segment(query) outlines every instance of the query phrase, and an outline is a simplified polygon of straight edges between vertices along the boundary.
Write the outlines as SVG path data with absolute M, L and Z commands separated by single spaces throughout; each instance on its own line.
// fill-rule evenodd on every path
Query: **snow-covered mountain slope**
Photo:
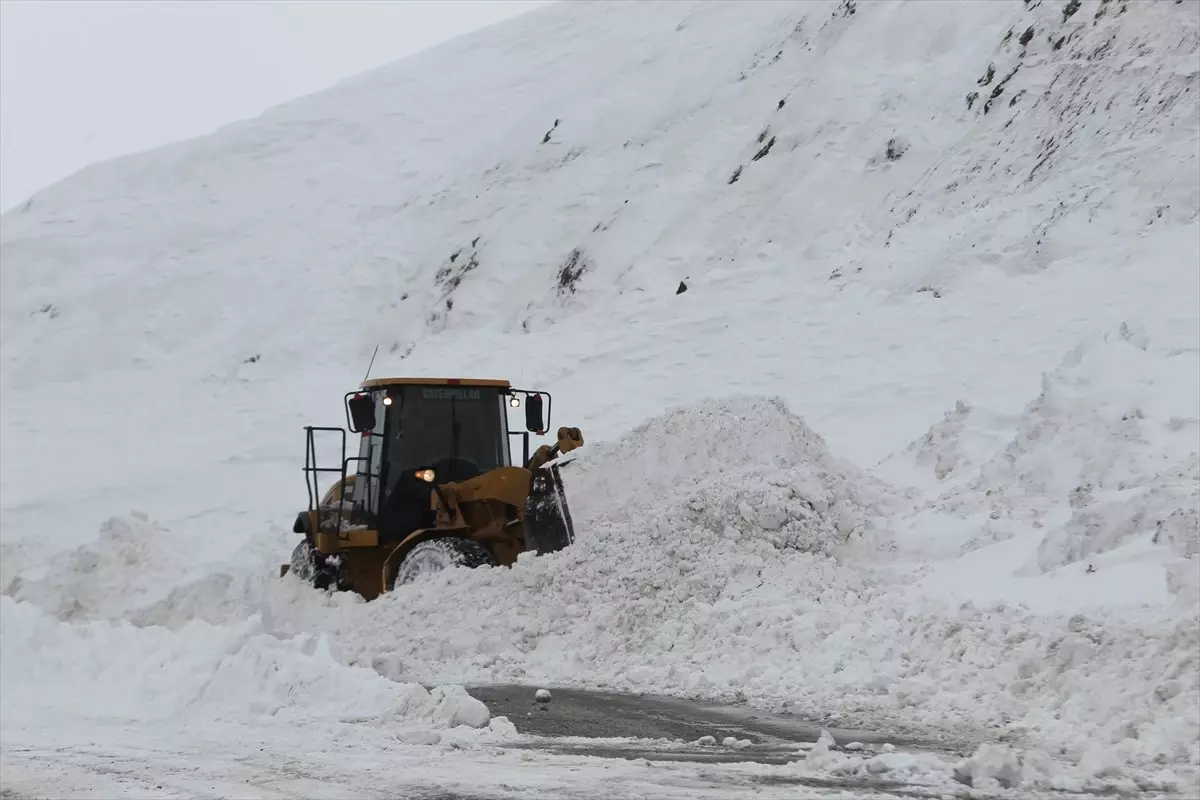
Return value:
M 34 720 L 39 694 L 76 679 L 71 653 L 102 660 L 102 639 L 159 660 L 188 641 L 194 668 L 219 683 L 272 657 L 289 659 L 297 688 L 324 671 L 367 667 L 402 682 L 525 678 L 732 696 L 866 722 L 989 729 L 1073 762 L 1089 780 L 1197 780 L 1200 502 L 1200 7 L 1191 2 L 832 2 L 556 4 L 199 139 L 89 168 L 0 219 L 0 588 L 4 588 L 5 717 Z M 481 374 L 554 391 L 555 422 L 581 425 L 591 446 L 576 466 L 581 542 L 572 551 L 507 570 L 448 575 L 368 606 L 271 580 L 294 543 L 289 523 L 302 503 L 300 425 L 333 423 L 378 344 L 374 374 Z M 145 703 L 199 703 L 214 720 L 227 712 L 181 684 L 178 695 L 145 691 Z M 412 693 L 409 720 L 432 730 L 437 699 Z M 326 633 L 328 650 L 289 640 L 279 655 L 262 638 Z M 345 701 L 392 702 L 374 685 Z M 46 679 L 8 683 L 24 663 Z M 438 599 L 448 590 L 465 599 L 450 612 Z M 107 692 L 104 671 L 85 690 Z

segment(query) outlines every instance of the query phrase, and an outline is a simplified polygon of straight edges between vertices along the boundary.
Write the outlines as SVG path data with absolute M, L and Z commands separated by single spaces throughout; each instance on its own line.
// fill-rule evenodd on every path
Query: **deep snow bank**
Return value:
M 891 551 L 883 535 L 845 538 L 845 531 L 873 530 L 876 515 L 899 501 L 830 455 L 819 438 L 777 401 L 752 398 L 729 402 L 707 400 L 654 418 L 615 442 L 590 449 L 567 470 L 580 540 L 565 552 L 521 561 L 512 569 L 454 570 L 403 588 L 373 604 L 305 611 L 280 625 L 318 626 L 333 635 L 346 658 L 402 679 L 432 676 L 461 681 L 548 681 L 730 699 L 745 698 L 836 724 L 919 726 L 940 730 L 991 728 L 998 735 L 1074 759 L 1087 775 L 1121 776 L 1133 769 L 1156 771 L 1162 763 L 1193 771 L 1200 761 L 1194 744 L 1200 731 L 1200 628 L 1194 615 L 1161 616 L 1157 610 L 1095 615 L 1041 614 L 1002 604 L 985 607 L 937 599 L 914 587 L 896 584 L 874 569 L 878 544 Z
M 1034 577 L 1076 566 L 1103 581 L 1107 569 L 1126 569 L 1133 560 L 1153 567 L 1124 592 L 1132 599 L 1146 595 L 1147 584 L 1156 583 L 1182 607 L 1196 603 L 1200 572 L 1200 336 L 1197 325 L 1147 326 L 1133 319 L 1085 338 L 1066 355 L 1059 366 L 1043 376 L 1042 390 L 1020 414 L 1006 416 L 961 403 L 921 439 L 884 466 L 882 474 L 926 483 L 926 506 L 905 525 L 911 530 L 900 537 L 906 547 L 931 556 L 965 553 L 1015 539 L 1028 539 L 1031 548 L 1009 577 Z M 945 535 L 949 519 L 960 520 L 955 535 Z M 922 526 L 939 531 L 935 538 L 921 533 Z
M 167 720 L 267 720 L 316 723 L 371 721 L 394 726 L 399 735 L 437 741 L 436 731 L 462 725 L 477 728 L 488 725 L 490 716 L 485 706 L 458 687 L 439 687 L 430 692 L 418 684 L 392 682 L 368 670 L 340 664 L 331 654 L 326 636 L 305 634 L 285 640 L 267 634 L 258 616 L 224 628 L 193 621 L 176 632 L 156 627 L 137 628 L 124 621 L 68 623 L 47 616 L 34 605 L 0 597 L 4 644 L 0 657 L 0 693 L 6 727 L 34 725 L 47 716 L 57 715 L 144 721 Z
M 96 539 L 54 555 L 45 562 L 21 565 L 32 570 L 12 577 L 3 592 L 20 601 L 30 601 L 62 620 L 120 619 L 133 609 L 149 604 L 158 599 L 173 585 L 196 570 L 193 543 L 153 521 L 144 513 L 135 511 L 125 516 L 111 517 L 102 524 Z M 18 552 L 12 552 L 14 561 L 22 561 Z
M 283 589 L 273 600 L 283 606 L 303 596 L 297 585 L 271 586 L 269 568 L 280 545 L 279 537 L 264 534 L 234 554 L 231 565 L 198 563 L 194 543 L 136 512 L 104 522 L 97 539 L 56 555 L 11 582 L 0 598 L 4 647 L 0 651 L 0 691 L 5 727 L 36 724 L 47 715 L 74 715 L 145 722 L 170 720 L 259 722 L 275 720 L 313 724 L 368 722 L 385 726 L 407 742 L 433 743 L 449 728 L 489 726 L 487 706 L 468 696 L 460 686 L 438 686 L 428 691 L 419 684 L 389 680 L 371 670 L 346 665 L 333 652 L 327 635 L 302 632 L 294 636 L 280 630 L 265 599 L 272 588 Z M 498 720 L 491 728 L 506 734 L 508 725 Z M 208 615 L 195 613 L 200 603 L 209 609 Z

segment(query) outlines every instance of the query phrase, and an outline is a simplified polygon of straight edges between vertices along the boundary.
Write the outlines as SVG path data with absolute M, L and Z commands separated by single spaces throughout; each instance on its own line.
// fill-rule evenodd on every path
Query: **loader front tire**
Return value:
M 293 575 L 306 584 L 322 591 L 332 587 L 338 590 L 345 590 L 344 580 L 337 566 L 326 562 L 307 540 L 299 543 L 292 553 L 289 574 Z
M 301 541 L 293 551 L 290 562 L 289 573 L 303 582 L 311 584 L 315 570 L 315 565 L 313 557 L 313 549 L 307 541 Z
M 416 578 L 456 566 L 472 568 L 485 565 L 496 566 L 495 560 L 486 548 L 474 541 L 456 537 L 444 537 L 421 542 L 414 546 L 401 563 L 393 582 L 393 587 L 413 582 Z

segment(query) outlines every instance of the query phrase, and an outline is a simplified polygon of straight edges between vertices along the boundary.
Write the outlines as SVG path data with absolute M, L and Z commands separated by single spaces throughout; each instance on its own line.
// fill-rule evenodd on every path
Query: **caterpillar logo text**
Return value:
M 439 400 L 455 400 L 478 401 L 481 395 L 480 390 L 476 388 L 442 388 L 425 388 L 422 395 L 424 399 Z

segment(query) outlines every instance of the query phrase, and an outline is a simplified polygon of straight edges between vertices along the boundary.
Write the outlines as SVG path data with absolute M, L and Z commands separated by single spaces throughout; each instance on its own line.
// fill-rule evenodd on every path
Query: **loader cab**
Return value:
M 439 484 L 468 480 L 494 469 L 513 465 L 512 436 L 523 438 L 520 466 L 529 461 L 529 432 L 544 433 L 547 424 L 542 418 L 542 393 L 513 389 L 507 381 L 436 379 L 376 379 L 364 381 L 359 391 L 346 396 L 347 418 L 351 432 L 361 435 L 353 498 L 356 513 L 371 521 L 385 538 L 433 525 L 430 494 Z M 524 408 L 524 430 L 510 430 L 509 412 Z

